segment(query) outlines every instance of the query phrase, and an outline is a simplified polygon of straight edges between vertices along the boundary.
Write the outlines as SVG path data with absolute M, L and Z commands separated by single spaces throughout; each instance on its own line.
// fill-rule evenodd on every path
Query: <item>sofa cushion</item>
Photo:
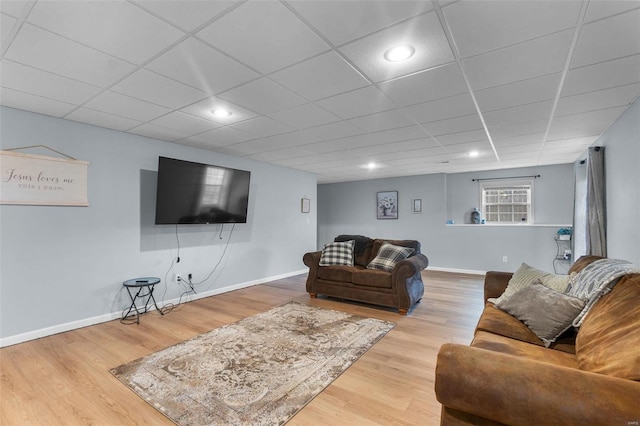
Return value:
M 330 267 L 324 267 L 318 268 L 317 275 L 318 279 L 342 282 L 351 283 L 353 273 L 358 271 L 358 268 L 353 266 L 332 266 Z
M 414 252 L 413 248 L 398 246 L 388 243 L 384 243 L 381 247 L 376 256 L 366 267 L 368 269 L 376 269 L 391 272 L 397 263 L 398 262 L 407 258 Z
M 576 352 L 580 369 L 589 371 L 632 380 L 640 381 L 640 274 L 630 274 L 624 276 L 617 284 L 610 293 L 602 297 L 585 318 L 579 330 L 576 340 Z
M 352 275 L 352 283 L 358 285 L 381 288 L 385 288 L 392 289 L 392 274 L 388 272 L 380 270 L 375 270 L 365 269 L 357 272 Z
M 560 366 L 578 369 L 578 363 L 575 355 L 557 350 L 551 350 L 542 346 L 535 345 L 486 332 L 478 332 L 472 341 L 471 346 L 484 349 L 534 360 L 549 363 Z
M 500 297 L 487 299 L 488 301 L 496 304 L 512 296 L 517 291 L 533 283 L 536 279 L 540 279 L 542 284 L 559 292 L 564 292 L 569 284 L 574 275 L 555 275 L 551 273 L 539 270 L 530 266 L 523 262 L 521 265 L 511 278 L 504 292 Z
M 333 240 L 336 242 L 342 242 L 352 240 L 355 242 L 354 247 L 354 264 L 360 266 L 366 267 L 369 262 L 371 258 L 371 252 L 374 240 L 365 236 L 359 235 L 339 235 Z
M 339 265 L 350 266 L 354 266 L 354 257 L 353 252 L 355 240 L 351 240 L 343 242 L 331 242 L 324 245 L 319 263 L 319 266 L 334 266 Z
M 544 286 L 539 278 L 531 284 L 515 292 L 510 298 L 501 301 L 495 306 L 521 321 L 543 341 L 548 348 L 555 340 L 571 326 L 573 321 L 583 309 L 585 302 L 581 299 L 569 296 Z

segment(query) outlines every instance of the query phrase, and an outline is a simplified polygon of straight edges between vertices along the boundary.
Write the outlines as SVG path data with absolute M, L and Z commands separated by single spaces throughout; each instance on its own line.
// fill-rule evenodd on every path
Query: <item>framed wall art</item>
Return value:
M 377 219 L 398 219 L 398 191 L 386 191 L 384 192 L 377 192 Z
M 412 199 L 412 206 L 411 204 L 412 213 L 422 213 L 422 199 L 421 199 L 415 198 L 417 199 Z

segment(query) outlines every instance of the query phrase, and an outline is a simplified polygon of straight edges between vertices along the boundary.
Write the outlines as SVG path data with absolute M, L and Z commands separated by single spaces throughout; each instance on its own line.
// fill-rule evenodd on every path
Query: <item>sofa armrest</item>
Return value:
M 321 256 L 322 251 L 317 251 L 315 252 L 309 252 L 304 254 L 303 259 L 304 264 L 309 268 L 318 267 Z
M 618 424 L 622 425 L 635 424 L 640 420 L 640 382 L 598 374 L 478 348 L 448 343 L 441 347 L 437 358 L 435 385 L 437 400 L 447 407 L 505 424 L 531 425 L 572 424 L 607 425 Z
M 496 298 L 503 294 L 513 273 L 507 272 L 492 271 L 488 271 L 485 276 L 484 285 L 484 298 L 485 304 L 488 298 Z
M 423 254 L 420 253 L 405 259 L 397 263 L 394 268 L 392 272 L 394 277 L 394 281 L 397 279 L 403 280 L 407 278 L 411 277 L 423 270 L 427 267 L 429 262 L 427 257 Z

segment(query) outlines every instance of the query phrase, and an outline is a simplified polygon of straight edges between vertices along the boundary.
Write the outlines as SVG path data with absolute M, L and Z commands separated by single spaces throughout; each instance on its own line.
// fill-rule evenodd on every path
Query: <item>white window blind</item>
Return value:
M 487 223 L 505 224 L 524 223 L 528 224 L 533 223 L 532 205 L 533 203 L 533 182 L 522 183 L 503 182 L 499 184 L 494 184 L 488 183 L 481 185 L 481 197 L 482 213 L 483 217 Z

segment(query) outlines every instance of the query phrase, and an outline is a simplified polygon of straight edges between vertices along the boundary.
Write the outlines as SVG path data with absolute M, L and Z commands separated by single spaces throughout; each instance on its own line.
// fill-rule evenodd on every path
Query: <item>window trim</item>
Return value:
M 520 224 L 525 225 L 531 225 L 535 224 L 535 218 L 534 214 L 535 206 L 535 179 L 529 178 L 524 179 L 520 178 L 521 179 L 488 181 L 479 182 L 479 203 L 482 217 L 486 219 L 486 207 L 484 201 L 484 193 L 485 189 L 489 189 L 506 187 L 521 186 L 526 185 L 530 186 L 529 212 L 528 217 L 528 221 L 524 222 L 486 222 L 487 224 L 498 225 L 516 225 Z

